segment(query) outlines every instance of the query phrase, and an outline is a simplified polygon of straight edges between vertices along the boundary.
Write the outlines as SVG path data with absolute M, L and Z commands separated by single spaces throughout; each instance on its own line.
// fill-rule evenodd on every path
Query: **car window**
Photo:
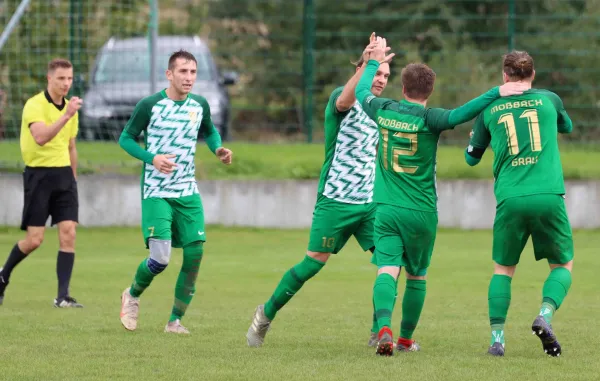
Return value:
M 100 83 L 127 82 L 145 82 L 150 80 L 150 63 L 148 51 L 110 51 L 101 55 L 94 78 L 95 82 Z M 197 80 L 211 80 L 213 76 L 209 64 L 208 57 L 202 53 L 193 53 L 197 61 Z M 168 60 L 171 52 L 167 53 L 161 53 L 157 58 L 157 76 L 158 80 L 164 79 L 168 64 Z

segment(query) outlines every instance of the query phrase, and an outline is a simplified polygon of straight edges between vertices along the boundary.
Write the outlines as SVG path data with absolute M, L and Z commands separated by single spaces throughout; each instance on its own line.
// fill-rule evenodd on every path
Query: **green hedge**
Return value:
M 232 166 L 222 165 L 212 154 L 204 144 L 199 144 L 197 152 L 197 178 L 202 179 L 313 179 L 318 178 L 324 155 L 323 144 L 271 144 L 231 143 L 225 145 L 234 151 Z M 80 173 L 96 173 L 139 174 L 141 166 L 140 162 L 130 157 L 115 143 L 78 143 Z M 493 154 L 490 149 L 477 167 L 468 167 L 464 161 L 463 147 L 440 146 L 438 153 L 437 175 L 438 179 L 491 179 Z M 565 177 L 569 179 L 600 179 L 600 152 L 589 148 L 563 145 L 561 153 Z M 0 143 L 0 172 L 19 172 L 23 166 L 17 141 Z

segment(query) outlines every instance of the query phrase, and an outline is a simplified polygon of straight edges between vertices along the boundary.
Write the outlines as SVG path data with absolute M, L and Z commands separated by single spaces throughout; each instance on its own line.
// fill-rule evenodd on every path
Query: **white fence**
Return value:
M 272 227 L 279 228 L 302 228 L 310 226 L 317 187 L 317 181 L 224 181 L 200 181 L 199 185 L 205 210 L 206 223 L 230 226 Z M 138 176 L 79 176 L 80 223 L 84 226 L 138 226 L 141 218 L 140 183 Z M 472 229 L 486 229 L 492 227 L 495 213 L 495 201 L 492 181 L 464 180 L 438 181 L 439 209 L 439 226 Z M 567 181 L 567 207 L 573 228 L 600 228 L 600 182 L 590 181 Z M 23 202 L 22 178 L 20 174 L 0 174 L 0 225 L 19 226 Z

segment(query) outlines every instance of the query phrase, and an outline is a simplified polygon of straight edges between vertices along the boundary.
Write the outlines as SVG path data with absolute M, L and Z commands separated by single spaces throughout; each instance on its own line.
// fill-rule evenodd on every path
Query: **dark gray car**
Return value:
M 149 42 L 148 38 L 138 38 L 120 39 L 112 38 L 106 42 L 97 55 L 86 92 L 83 97 L 84 102 L 80 114 L 80 137 L 85 140 L 117 140 L 138 101 L 144 97 L 152 94 L 150 75 Z M 170 55 L 181 48 L 193 53 L 198 62 L 197 80 L 191 92 L 204 96 L 209 103 L 213 122 L 223 138 L 227 139 L 230 102 L 225 86 L 236 83 L 236 74 L 232 72 L 220 73 L 206 44 L 198 36 L 159 36 L 157 42 L 157 92 L 169 86 L 165 73 Z

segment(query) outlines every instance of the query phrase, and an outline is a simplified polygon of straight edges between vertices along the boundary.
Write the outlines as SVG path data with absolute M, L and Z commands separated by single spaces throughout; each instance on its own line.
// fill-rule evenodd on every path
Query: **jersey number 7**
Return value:
M 401 165 L 401 156 L 414 156 L 418 148 L 418 135 L 414 133 L 396 132 L 392 135 L 396 143 L 405 142 L 405 145 L 409 148 L 401 148 L 393 144 L 390 145 L 391 151 L 391 155 L 388 154 L 389 135 L 390 131 L 386 129 L 382 129 L 381 132 L 383 139 L 383 147 L 382 145 L 384 168 L 387 170 L 390 164 L 394 172 L 400 173 L 413 174 L 418 170 L 418 166 L 405 166 Z

